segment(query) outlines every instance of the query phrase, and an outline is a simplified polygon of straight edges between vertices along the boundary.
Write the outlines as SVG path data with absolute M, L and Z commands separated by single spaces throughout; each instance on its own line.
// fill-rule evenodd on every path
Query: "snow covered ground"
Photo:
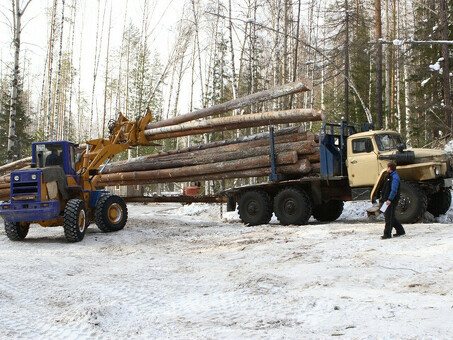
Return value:
M 103 234 L 93 224 L 82 242 L 73 244 L 66 243 L 62 228 L 44 228 L 33 225 L 25 242 L 10 242 L 0 230 L 0 339 L 323 339 L 335 337 L 346 339 L 451 339 L 453 332 L 453 215 L 406 226 L 407 236 L 388 240 L 379 240 L 383 230 L 383 220 L 368 221 L 364 212 L 368 204 L 348 203 L 342 217 L 333 224 L 321 224 L 311 220 L 308 226 L 279 226 L 274 220 L 268 225 L 248 228 L 240 223 L 236 213 L 226 213 L 220 218 L 218 205 L 139 204 L 129 205 L 129 221 L 125 229 L 116 233 Z

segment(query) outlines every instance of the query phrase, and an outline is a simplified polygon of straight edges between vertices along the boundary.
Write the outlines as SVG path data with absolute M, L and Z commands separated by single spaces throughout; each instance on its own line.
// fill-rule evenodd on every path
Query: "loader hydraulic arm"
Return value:
M 91 170 L 96 170 L 106 161 L 110 161 L 115 155 L 124 151 L 131 147 L 135 146 L 152 145 L 146 138 L 145 133 L 145 127 L 152 119 L 151 111 L 147 107 L 146 115 L 134 121 L 130 121 L 120 113 L 118 119 L 109 124 L 110 135 L 108 139 L 96 139 L 87 141 L 87 148 L 82 157 L 82 164 L 79 169 L 79 173 L 84 184 L 88 184 L 94 186 L 100 176 L 95 176 L 91 179 L 94 174 Z

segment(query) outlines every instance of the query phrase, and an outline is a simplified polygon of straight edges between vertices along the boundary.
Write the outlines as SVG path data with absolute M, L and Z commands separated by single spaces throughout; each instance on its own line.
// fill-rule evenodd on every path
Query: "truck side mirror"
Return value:
M 374 148 L 373 147 L 372 143 L 370 139 L 367 139 L 365 143 L 365 151 L 368 153 L 372 152 Z

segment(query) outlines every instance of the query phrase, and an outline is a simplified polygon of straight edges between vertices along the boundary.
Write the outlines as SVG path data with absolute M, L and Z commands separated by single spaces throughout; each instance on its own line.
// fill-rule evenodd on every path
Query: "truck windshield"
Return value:
M 380 134 L 375 136 L 376 143 L 380 151 L 392 150 L 396 150 L 397 145 L 403 143 L 403 141 L 401 135 L 397 134 Z
M 36 144 L 37 167 L 42 168 L 52 166 L 63 166 L 63 161 L 62 152 L 63 148 L 61 143 L 54 143 L 50 144 Z

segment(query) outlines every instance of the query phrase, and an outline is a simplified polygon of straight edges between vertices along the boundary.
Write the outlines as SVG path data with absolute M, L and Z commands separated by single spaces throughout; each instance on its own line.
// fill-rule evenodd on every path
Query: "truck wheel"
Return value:
M 252 191 L 248 191 L 241 195 L 238 204 L 238 209 L 239 215 L 243 223 L 253 226 L 253 225 L 268 224 L 272 216 L 272 201 L 269 195 L 264 191 L 260 191 L 254 190 Z
M 81 241 L 84 237 L 87 227 L 87 217 L 84 200 L 76 199 L 70 199 L 66 205 L 64 213 L 64 221 L 63 226 L 66 239 L 70 242 L 77 242 Z
M 427 210 L 436 217 L 446 213 L 449 210 L 451 203 L 452 198 L 450 189 L 444 189 L 432 195 L 428 196 L 428 205 Z
M 29 227 L 30 223 L 28 223 L 22 222 L 24 223 L 16 222 L 5 222 L 5 231 L 8 238 L 13 241 L 19 241 L 23 240 L 27 236 L 29 229 Z
M 313 206 L 313 217 L 317 220 L 321 222 L 329 222 L 334 221 L 340 217 L 343 211 L 344 203 L 340 200 L 331 200 L 327 202 L 320 205 Z
M 274 199 L 274 211 L 278 219 L 282 225 L 306 225 L 312 213 L 312 205 L 309 197 L 304 190 L 296 188 L 289 187 L 284 189 L 283 189 L 278 193 Z
M 427 197 L 424 191 L 416 184 L 410 182 L 404 181 L 400 181 L 400 198 L 395 212 L 395 216 L 400 223 L 414 223 L 422 218 L 427 209 Z
M 109 232 L 118 231 L 124 228 L 127 221 L 128 215 L 127 207 L 124 201 L 121 197 L 115 195 L 107 194 L 103 194 L 99 199 L 96 205 L 95 212 L 95 222 L 99 229 L 105 232 Z

